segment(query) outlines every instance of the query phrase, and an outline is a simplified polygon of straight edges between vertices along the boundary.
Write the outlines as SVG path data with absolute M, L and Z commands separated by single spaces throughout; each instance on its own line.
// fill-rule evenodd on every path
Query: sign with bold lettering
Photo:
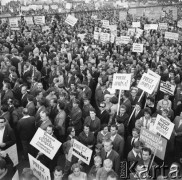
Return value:
M 130 40 L 130 36 L 120 36 L 120 43 L 123 44 L 128 44 Z
M 108 33 L 101 33 L 100 36 L 100 40 L 102 43 L 106 43 L 106 42 L 110 41 L 110 34 Z
M 154 127 L 156 130 L 156 131 L 169 140 L 171 136 L 172 132 L 174 128 L 174 124 L 160 115 L 158 114 L 156 119 L 155 122 Z
M 168 24 L 166 23 L 159 23 L 159 29 L 163 30 L 167 30 L 168 28 Z
M 130 88 L 131 78 L 131 74 L 123 74 L 115 73 L 113 76 L 113 80 L 112 89 L 127 90 L 131 89 Z
M 143 51 L 143 44 L 133 43 L 133 47 L 132 51 L 135 52 L 142 53 Z
M 92 150 L 87 147 L 78 141 L 76 140 L 74 140 L 73 145 L 73 155 L 75 156 L 84 162 L 88 165 L 90 164 L 90 160 L 92 155 Z
M 33 18 L 31 17 L 24 17 L 25 22 L 26 20 L 27 25 L 34 25 Z
M 167 82 L 161 81 L 160 86 L 160 91 L 161 91 L 168 94 L 173 96 L 175 91 L 176 86 L 172 84 L 169 82 Z
M 36 25 L 41 25 L 45 24 L 45 16 L 34 16 L 34 21 Z
M 140 22 L 132 22 L 132 27 L 135 28 L 140 27 L 140 25 L 141 27 Z
M 38 128 L 38 129 L 31 141 L 30 144 L 40 151 L 41 152 L 52 160 L 60 147 L 62 143 L 60 142 L 52 136 L 50 135 L 40 128 Z
M 68 15 L 65 21 L 65 22 L 73 27 L 76 23 L 77 23 L 78 19 L 71 15 Z
M 157 83 L 158 83 L 158 79 L 155 77 L 148 74 L 144 73 L 141 79 L 138 84 L 138 88 L 139 88 L 144 91 L 150 94 L 152 94 L 155 88 Z
M 107 29 L 110 29 L 109 20 L 102 20 L 103 25 L 101 26 Z
M 142 127 L 140 133 L 140 141 L 144 142 L 146 147 L 150 148 L 153 152 L 154 153 L 156 149 L 156 156 L 163 160 L 164 160 L 165 153 L 166 149 L 167 141 L 166 139 L 157 135 Z
M 39 161 L 29 154 L 28 155 L 29 159 L 30 167 L 33 171 L 34 175 L 40 180 L 51 180 L 50 174 L 50 170 Z
M 18 26 L 18 18 L 9 18 L 9 23 L 11 28 L 19 27 Z
M 95 40 L 99 40 L 99 32 L 94 31 L 94 38 Z
M 178 33 L 166 32 L 165 33 L 165 38 L 167 39 L 178 40 L 179 38 L 179 34 Z
M 158 24 L 145 24 L 144 26 L 144 30 L 157 30 L 158 28 Z

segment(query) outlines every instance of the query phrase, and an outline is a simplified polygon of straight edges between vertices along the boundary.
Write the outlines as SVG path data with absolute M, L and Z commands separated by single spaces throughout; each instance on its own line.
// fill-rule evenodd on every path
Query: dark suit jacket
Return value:
M 122 104 L 126 106 L 126 113 L 129 114 L 130 114 L 132 109 L 131 102 L 128 98 L 126 101 L 122 103 Z
M 139 97 L 140 96 L 136 96 L 133 100 L 132 96 L 130 96 L 129 99 L 131 103 L 132 107 L 134 107 L 138 101 Z
M 141 161 L 141 158 L 138 156 L 135 157 L 135 156 L 132 150 L 131 150 L 128 155 L 127 157 L 127 161 L 130 162 L 131 162 L 130 165 L 131 163 Z
M 108 124 L 110 116 L 110 114 L 105 110 L 101 113 L 100 111 L 99 113 L 99 117 L 101 124 Z
M 93 145 L 95 144 L 95 138 L 93 133 L 91 132 L 90 131 L 87 137 L 84 131 L 83 131 L 79 134 L 78 139 L 79 141 L 86 146 Z
M 3 136 L 3 143 L 7 144 L 6 145 L 5 147 L 1 148 L 1 150 L 4 150 L 8 148 L 17 142 L 16 141 L 16 140 L 14 132 L 10 126 L 9 125 L 5 125 L 5 128 Z
M 96 87 L 95 94 L 95 98 L 96 104 L 99 108 L 100 103 L 104 101 L 104 95 L 106 94 L 110 94 L 110 92 L 106 90 L 105 90 L 104 94 L 100 87 L 98 87 L 97 89 Z
M 118 134 L 116 134 L 116 138 L 115 136 L 113 143 L 113 148 L 119 155 L 122 160 L 124 153 L 124 147 L 125 141 L 124 143 L 124 138 Z
M 53 124 L 54 124 L 54 122 L 55 118 L 58 113 L 57 106 L 53 106 L 55 107 L 50 107 L 49 116 L 49 117 Z
M 25 108 L 28 102 L 27 99 L 28 93 L 26 93 L 21 100 L 21 106 Z
M 36 127 L 39 127 L 41 123 L 40 118 L 40 113 L 41 111 L 45 111 L 46 110 L 45 106 L 41 106 L 41 108 L 37 110 L 36 114 L 35 115 L 35 123 Z
M 30 116 L 34 116 L 36 111 L 36 109 L 34 103 L 35 102 L 30 102 L 30 103 L 26 105 L 26 107 L 28 110 L 28 112 Z
M 177 142 L 182 142 L 182 123 L 180 126 L 179 124 L 180 120 L 182 117 L 178 116 L 177 115 L 173 123 L 175 124 L 174 129 L 177 134 L 177 137 L 176 135 L 175 139 Z
M 2 97 L 2 104 L 7 103 L 7 101 L 10 97 L 11 98 L 13 99 L 14 95 L 13 97 L 13 92 L 10 90 L 9 90 L 3 94 L 5 95 L 3 96 Z
M 119 173 L 120 165 L 120 161 L 119 154 L 114 150 L 112 150 L 108 157 L 106 157 L 106 153 L 104 149 L 104 147 L 101 151 L 101 154 L 100 154 L 103 162 L 105 159 L 110 159 L 113 163 L 113 168 L 116 173 Z
M 91 89 L 87 86 L 86 87 L 83 91 L 84 95 L 85 93 L 86 98 L 91 99 L 92 93 Z
M 32 116 L 28 116 L 30 117 L 24 117 L 19 120 L 17 124 L 17 128 L 19 135 L 19 137 L 22 139 L 20 140 L 25 140 L 30 141 L 34 135 L 35 131 L 35 118 Z

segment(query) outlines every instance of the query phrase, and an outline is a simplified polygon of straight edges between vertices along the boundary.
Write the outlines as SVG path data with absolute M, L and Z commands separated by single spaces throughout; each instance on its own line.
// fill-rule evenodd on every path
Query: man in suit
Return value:
M 24 156 L 25 159 L 28 159 L 28 153 L 30 153 L 30 146 L 29 144 L 34 135 L 35 131 L 35 119 L 34 117 L 29 115 L 29 112 L 27 108 L 24 108 L 23 111 L 23 117 L 19 120 L 17 124 L 17 129 L 19 134 L 19 138 L 20 137 L 23 148 Z
M 11 128 L 6 122 L 5 118 L 1 117 L 0 118 L 0 148 L 1 150 L 5 150 L 17 142 L 16 141 L 15 135 L 12 129 Z
M 98 118 L 100 119 L 102 125 L 103 124 L 108 124 L 109 123 L 110 115 L 105 109 L 106 105 L 106 103 L 105 102 L 101 102 L 99 108 L 100 109 Z
M 128 92 L 124 92 L 123 96 L 123 100 L 122 104 L 126 106 L 126 113 L 129 114 L 131 113 L 132 108 L 131 101 L 129 99 L 129 93 Z
M 104 147 L 101 151 L 101 154 L 100 154 L 103 162 L 106 159 L 110 159 L 113 163 L 113 168 L 116 173 L 119 173 L 120 165 L 120 161 L 119 154 L 114 150 L 113 149 L 113 143 L 111 139 L 107 139 L 109 140 L 105 140 L 104 143 Z
M 119 155 L 121 160 L 122 158 L 123 160 L 124 150 L 124 145 L 125 141 L 124 143 L 124 138 L 118 134 L 117 133 L 118 129 L 117 125 L 112 125 L 110 130 L 111 134 L 110 140 L 111 139 L 113 143 L 113 150 L 115 150 Z
M 21 91 L 22 95 L 21 102 L 21 106 L 26 107 L 27 103 L 28 103 L 27 98 L 28 94 L 27 91 L 27 86 L 22 86 Z
M 26 107 L 28 110 L 29 117 L 30 116 L 34 116 L 36 111 L 36 110 L 33 100 L 34 100 L 34 96 L 30 95 L 28 95 L 27 98 L 28 103 L 27 103 Z
M 129 99 L 131 103 L 133 109 L 138 101 L 139 97 L 137 95 L 138 90 L 136 88 L 132 88 L 131 91 L 131 97 L 130 95 Z
M 14 98 L 13 93 L 11 89 L 11 87 L 10 83 L 4 83 L 3 86 L 4 95 L 3 95 L 1 99 L 2 99 L 2 104 L 5 103 L 7 103 L 7 101 L 9 98 L 13 99 Z
M 51 99 L 50 102 L 49 116 L 49 117 L 53 124 L 54 124 L 55 117 L 56 117 L 58 113 L 57 104 L 57 99 Z
M 136 141 L 133 146 L 133 149 L 129 152 L 127 157 L 127 161 L 130 162 L 131 165 L 132 163 L 135 162 L 141 161 L 141 143 L 138 141 Z

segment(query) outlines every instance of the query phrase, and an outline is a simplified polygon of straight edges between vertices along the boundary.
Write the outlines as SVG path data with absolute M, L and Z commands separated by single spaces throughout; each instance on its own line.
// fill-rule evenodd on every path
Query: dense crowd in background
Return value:
M 138 37 L 136 33 L 128 34 L 128 30 L 131 26 L 133 18 L 129 13 L 124 21 L 119 21 L 119 11 L 98 11 L 92 12 L 74 13 L 78 21 L 74 27 L 69 26 L 65 21 L 67 14 L 46 16 L 46 23 L 51 29 L 42 32 L 42 26 L 27 26 L 22 16 L 19 22 L 20 31 L 11 30 L 7 21 L 2 21 L 0 25 L 0 79 L 1 99 L 0 134 L 0 147 L 1 151 L 0 166 L 0 179 L 11 179 L 15 169 L 7 155 L 2 152 L 16 142 L 18 150 L 20 162 L 28 161 L 28 153 L 37 159 L 49 169 L 54 180 L 68 179 L 73 180 L 105 180 L 115 180 L 121 178 L 120 161 L 126 161 L 132 163 L 137 161 L 136 173 L 150 165 L 153 153 L 140 139 L 140 131 L 143 127 L 154 133 L 153 125 L 158 114 L 174 123 L 175 127 L 170 139 L 167 144 L 164 161 L 155 156 L 153 164 L 161 165 L 165 162 L 168 166 L 179 167 L 181 162 L 182 154 L 182 69 L 182 63 L 181 55 L 182 51 L 181 41 L 169 40 L 164 38 L 164 31 L 180 32 L 181 29 L 177 27 L 177 21 L 165 16 L 159 20 L 150 20 L 144 16 L 137 19 L 141 22 L 141 30 L 144 24 L 168 23 L 168 28 L 164 30 L 146 30 Z M 157 89 L 152 95 L 145 93 L 138 103 L 142 90 L 136 87 L 142 76 L 149 68 L 161 76 L 161 80 L 175 85 L 175 92 L 172 96 Z M 38 128 L 43 129 L 63 144 L 53 159 L 51 160 L 32 146 L 30 142 Z M 110 42 L 103 43 L 93 38 L 94 31 L 109 32 L 111 31 L 102 27 L 102 19 L 110 20 L 110 24 L 117 24 L 116 36 L 129 35 L 131 39 L 129 43 L 117 45 Z M 130 91 L 122 91 L 119 111 L 117 115 L 119 91 L 112 89 L 113 73 L 128 73 L 133 74 Z M 94 151 L 93 152 L 90 165 L 86 165 L 72 154 L 72 144 L 75 139 Z M 36 179 L 32 170 L 26 167 L 21 174 L 21 179 Z M 143 54 L 132 52 L 132 46 L 134 42 L 144 44 Z M 134 175 L 129 173 L 130 179 L 138 179 L 137 173 Z M 85 34 L 84 39 L 79 38 L 77 34 Z M 131 119 L 130 116 L 135 106 L 136 110 Z M 157 179 L 163 179 L 159 171 Z M 92 16 L 98 16 L 94 20 Z

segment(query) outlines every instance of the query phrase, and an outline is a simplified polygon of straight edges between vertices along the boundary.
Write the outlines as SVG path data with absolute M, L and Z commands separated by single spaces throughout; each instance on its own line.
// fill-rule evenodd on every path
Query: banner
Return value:
M 157 30 L 158 28 L 158 24 L 145 24 L 144 26 L 144 30 Z
M 102 24 L 103 22 L 102 27 L 106 29 L 110 29 L 109 20 L 102 20 Z
M 167 30 L 168 28 L 168 24 L 166 23 L 159 23 L 159 29 L 163 30 Z
M 33 18 L 31 17 L 24 17 L 25 22 L 26 20 L 27 25 L 34 25 Z
M 78 19 L 71 15 L 68 15 L 65 21 L 65 22 L 73 27 L 76 23 L 77 23 Z
M 29 154 L 28 155 L 29 159 L 30 167 L 33 171 L 34 175 L 40 180 L 51 180 L 50 174 L 50 170 L 39 161 Z
M 157 132 L 169 140 L 171 136 L 172 132 L 174 128 L 174 124 L 167 119 L 165 119 L 165 118 L 158 114 L 154 124 L 154 128 L 155 128 Z
M 178 33 L 166 32 L 165 33 L 165 38 L 167 39 L 178 40 L 179 36 L 179 34 Z
M 128 44 L 130 40 L 130 36 L 120 36 L 120 43 L 123 44 Z
M 130 88 L 131 80 L 131 74 L 123 74 L 115 73 L 113 76 L 113 78 L 112 89 L 127 90 L 131 89 Z
M 143 51 L 143 44 L 133 43 L 133 47 L 132 51 L 135 52 L 142 53 Z
M 146 147 L 150 148 L 154 154 L 155 150 L 156 148 L 156 156 L 162 160 L 164 160 L 165 153 L 166 149 L 167 141 L 166 139 L 157 135 L 142 127 L 140 133 L 140 141 L 144 142 Z
M 138 84 L 138 88 L 139 88 L 144 91 L 150 94 L 152 94 L 155 88 L 157 83 L 158 83 L 158 79 L 148 74 L 144 73 L 142 76 L 142 77 Z
M 140 27 L 141 26 L 140 22 L 132 22 L 132 27 L 135 28 Z
M 34 16 L 34 21 L 36 25 L 41 25 L 45 24 L 45 16 Z
M 62 143 L 60 142 L 52 136 L 50 135 L 40 128 L 38 128 L 38 129 L 31 141 L 30 144 L 40 151 L 41 152 L 52 160 L 60 147 Z
M 87 147 L 78 141 L 76 140 L 74 140 L 73 145 L 73 155 L 80 159 L 81 160 L 88 165 L 90 164 L 90 160 L 92 155 L 92 150 Z
M 19 161 L 18 160 L 17 145 L 15 144 L 13 145 L 4 151 L 9 155 L 9 156 L 13 163 L 14 168 L 17 164 L 18 166 Z
M 171 84 L 172 83 L 168 82 L 161 81 L 160 86 L 160 91 L 161 91 L 170 95 L 174 96 L 174 94 L 176 86 Z
M 12 179 L 13 180 L 19 180 L 19 175 L 18 170 L 17 170 Z

